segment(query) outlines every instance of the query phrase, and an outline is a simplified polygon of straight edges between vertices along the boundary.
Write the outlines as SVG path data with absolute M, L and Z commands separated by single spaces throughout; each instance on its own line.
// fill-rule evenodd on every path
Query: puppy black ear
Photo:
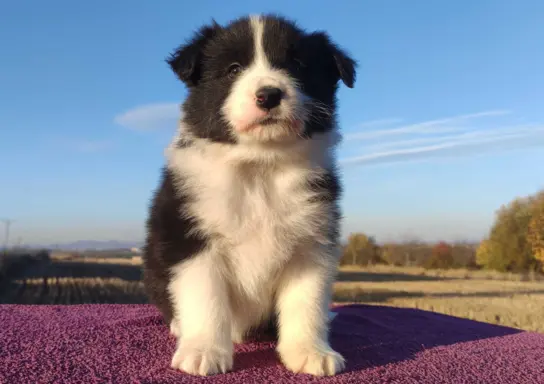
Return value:
M 354 87 L 356 76 L 356 69 L 357 65 L 356 61 L 352 58 L 342 49 L 332 42 L 326 32 L 316 32 L 310 35 L 310 40 L 313 40 L 313 44 L 317 43 L 321 52 L 323 50 L 328 53 L 328 65 L 330 69 L 334 74 L 337 79 L 341 79 L 346 86 L 350 88 Z
M 201 66 L 203 58 L 203 50 L 207 42 L 216 35 L 221 28 L 213 19 L 211 25 L 205 26 L 198 30 L 190 41 L 178 47 L 166 60 L 170 67 L 180 80 L 188 86 L 193 86 L 197 84 L 201 77 Z
M 356 63 L 346 52 L 339 48 L 333 45 L 333 55 L 339 75 L 342 80 L 347 87 L 353 88 L 356 78 Z

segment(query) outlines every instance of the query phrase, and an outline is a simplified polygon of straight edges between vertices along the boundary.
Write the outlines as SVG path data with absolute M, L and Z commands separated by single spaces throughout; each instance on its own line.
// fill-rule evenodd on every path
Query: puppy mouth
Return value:
M 263 128 L 267 127 L 278 126 L 292 130 L 296 130 L 300 128 L 303 123 L 301 119 L 295 118 L 281 118 L 273 116 L 267 116 L 260 119 L 258 119 L 247 125 L 242 131 L 251 131 L 260 127 Z

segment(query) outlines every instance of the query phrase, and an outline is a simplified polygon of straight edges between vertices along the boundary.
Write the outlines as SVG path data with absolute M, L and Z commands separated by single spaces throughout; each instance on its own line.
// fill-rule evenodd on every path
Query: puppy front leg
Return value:
M 233 344 L 231 340 L 231 317 L 225 283 L 210 252 L 202 252 L 191 259 L 183 262 L 172 269 L 172 279 L 168 289 L 174 305 L 175 317 L 179 327 L 179 334 L 176 350 L 171 362 L 171 368 L 179 369 L 193 375 L 205 376 L 220 373 L 224 373 L 232 369 L 233 361 Z
M 278 292 L 277 303 L 279 326 L 279 340 L 277 350 L 284 365 L 290 370 L 296 373 L 306 373 L 318 376 L 327 376 L 334 375 L 344 369 L 345 365 L 344 357 L 332 349 L 328 341 L 329 321 L 328 317 L 332 288 L 337 267 L 333 260 L 320 262 L 311 256 L 289 266 L 281 280 Z

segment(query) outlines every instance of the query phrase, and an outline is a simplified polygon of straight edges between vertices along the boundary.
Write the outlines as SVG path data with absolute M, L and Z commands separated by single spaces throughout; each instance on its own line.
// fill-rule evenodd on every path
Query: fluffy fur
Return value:
M 161 311 L 178 343 L 171 366 L 197 376 L 228 372 L 233 366 L 233 343 L 242 342 L 251 331 L 274 319 L 278 333 L 278 354 L 289 371 L 332 376 L 344 368 L 344 358 L 330 347 L 328 339 L 328 310 L 339 257 L 338 237 L 340 214 L 338 203 L 341 187 L 336 168 L 335 148 L 340 138 L 335 119 L 337 86 L 340 80 L 352 88 L 355 80 L 355 62 L 322 32 L 307 33 L 290 21 L 274 14 L 240 18 L 223 27 L 214 22 L 201 29 L 169 57 L 168 64 L 188 89 L 179 130 L 166 152 L 167 163 L 163 170 L 160 184 L 153 198 L 147 224 L 148 232 L 144 255 L 144 279 L 150 299 Z

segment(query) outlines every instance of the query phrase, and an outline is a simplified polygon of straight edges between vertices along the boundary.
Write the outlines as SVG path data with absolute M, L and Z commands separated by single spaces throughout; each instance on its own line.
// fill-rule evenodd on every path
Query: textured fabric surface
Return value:
M 337 315 L 332 322 L 331 344 L 348 359 L 346 371 L 334 377 L 319 379 L 306 375 L 292 375 L 280 364 L 271 341 L 250 342 L 236 347 L 233 372 L 208 378 L 196 378 L 168 368 L 175 344 L 156 309 L 149 305 L 82 305 L 62 306 L 2 305 L 0 309 L 0 383 L 182 383 L 208 381 L 214 383 L 276 383 L 321 381 L 335 383 L 509 383 L 544 384 L 544 335 L 481 323 L 418 310 L 372 306 L 354 305 L 334 308 Z

